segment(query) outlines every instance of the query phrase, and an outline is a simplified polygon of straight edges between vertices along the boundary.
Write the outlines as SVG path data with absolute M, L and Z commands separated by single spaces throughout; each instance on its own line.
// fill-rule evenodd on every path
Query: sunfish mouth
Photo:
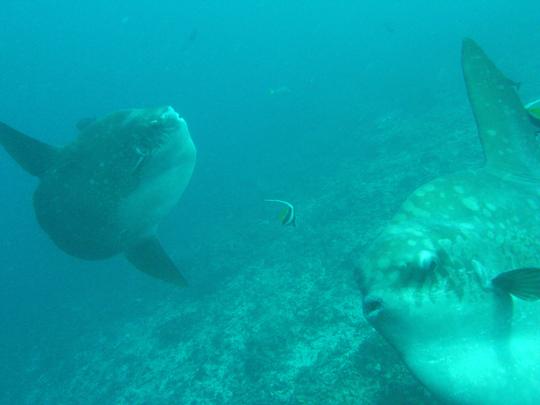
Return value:
M 169 131 L 178 129 L 180 127 L 183 120 L 175 110 L 171 106 L 167 106 L 164 112 L 160 115 L 158 119 L 155 119 L 150 122 L 151 125 L 162 130 Z
M 151 119 L 146 124 L 147 130 L 134 146 L 136 157 L 136 162 L 133 169 L 133 173 L 137 173 L 152 159 L 159 155 L 161 160 L 165 157 L 161 153 L 177 152 L 181 149 L 180 145 L 189 137 L 189 133 L 187 129 L 187 125 L 183 118 L 170 106 L 154 109 Z
M 383 300 L 377 296 L 367 295 L 363 300 L 363 311 L 364 315 L 367 320 L 373 320 L 379 317 L 383 310 Z

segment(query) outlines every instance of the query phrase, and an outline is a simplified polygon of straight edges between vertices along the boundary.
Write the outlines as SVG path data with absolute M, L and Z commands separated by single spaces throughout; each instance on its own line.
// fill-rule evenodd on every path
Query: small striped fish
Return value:
M 278 216 L 283 226 L 284 225 L 289 225 L 296 226 L 296 222 L 295 209 L 293 205 L 286 201 L 274 199 L 266 199 L 263 201 L 269 202 L 273 202 L 281 204 L 285 206 Z

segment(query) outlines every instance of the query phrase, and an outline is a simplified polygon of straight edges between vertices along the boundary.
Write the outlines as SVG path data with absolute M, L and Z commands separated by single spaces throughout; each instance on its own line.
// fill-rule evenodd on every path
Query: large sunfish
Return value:
M 397 350 L 412 373 L 442 402 L 461 404 L 531 404 L 540 402 L 540 303 L 533 302 L 540 298 L 540 152 L 537 136 L 538 129 L 519 99 L 515 83 L 505 77 L 473 40 L 464 39 L 462 49 L 462 67 L 467 90 L 485 157 L 484 167 L 438 178 L 420 187 L 407 198 L 399 211 L 364 254 L 358 269 L 365 317 L 384 338 Z
M 73 142 L 61 148 L 54 147 L 33 139 L 0 122 L 0 144 L 26 171 L 40 180 L 33 201 L 38 222 L 56 245 L 70 255 L 87 260 L 101 260 L 123 253 L 136 268 L 156 278 L 181 286 L 185 285 L 186 281 L 159 243 L 156 234 L 156 227 L 178 202 L 192 175 L 196 157 L 196 150 L 185 122 L 170 106 L 157 108 L 122 110 L 96 120 L 81 122 L 79 135 Z

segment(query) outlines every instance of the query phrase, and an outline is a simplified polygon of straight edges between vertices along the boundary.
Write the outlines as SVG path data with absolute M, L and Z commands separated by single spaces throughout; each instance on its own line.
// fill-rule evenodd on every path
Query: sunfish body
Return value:
M 412 373 L 437 397 L 445 403 L 470 404 L 534 404 L 540 399 L 540 302 L 532 302 L 540 297 L 540 149 L 535 136 L 537 130 L 518 97 L 514 84 L 504 76 L 472 40 L 465 39 L 462 50 L 462 66 L 470 103 L 475 117 L 486 160 L 484 167 L 436 179 L 420 187 L 409 196 L 399 211 L 365 253 L 359 263 L 359 278 L 362 291 L 365 317 L 400 354 Z
M 34 208 L 39 223 L 57 246 L 70 255 L 88 260 L 100 260 L 122 253 L 140 270 L 156 278 L 178 285 L 186 285 L 185 280 L 161 246 L 156 236 L 156 227 L 179 200 L 190 179 L 195 163 L 196 151 L 185 121 L 169 106 L 157 108 L 125 110 L 113 113 L 103 118 L 85 122 L 78 137 L 71 143 L 60 149 L 39 142 L 0 122 L 0 143 L 13 158 L 29 173 L 39 178 L 40 182 L 34 196 Z

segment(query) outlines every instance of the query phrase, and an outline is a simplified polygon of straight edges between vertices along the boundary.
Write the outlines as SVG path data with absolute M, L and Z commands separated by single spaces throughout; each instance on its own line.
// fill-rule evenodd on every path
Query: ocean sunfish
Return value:
M 534 404 L 540 400 L 540 303 L 534 302 L 540 298 L 540 149 L 536 135 L 538 129 L 519 99 L 514 83 L 505 77 L 473 40 L 465 39 L 462 46 L 462 67 L 469 99 L 486 159 L 483 167 L 438 178 L 420 187 L 409 196 L 391 221 L 357 262 L 365 318 L 397 350 L 410 370 L 434 395 L 445 403 L 468 404 Z
M 34 139 L 0 122 L 0 143 L 22 168 L 40 180 L 33 199 L 35 213 L 39 224 L 57 246 L 69 255 L 88 260 L 101 260 L 123 253 L 136 268 L 156 278 L 181 286 L 186 285 L 186 281 L 159 243 L 156 234 L 156 227 L 178 202 L 192 175 L 196 158 L 196 151 L 185 121 L 169 106 L 157 108 L 123 110 L 79 125 L 80 133 L 73 142 L 61 148 L 51 146 Z

